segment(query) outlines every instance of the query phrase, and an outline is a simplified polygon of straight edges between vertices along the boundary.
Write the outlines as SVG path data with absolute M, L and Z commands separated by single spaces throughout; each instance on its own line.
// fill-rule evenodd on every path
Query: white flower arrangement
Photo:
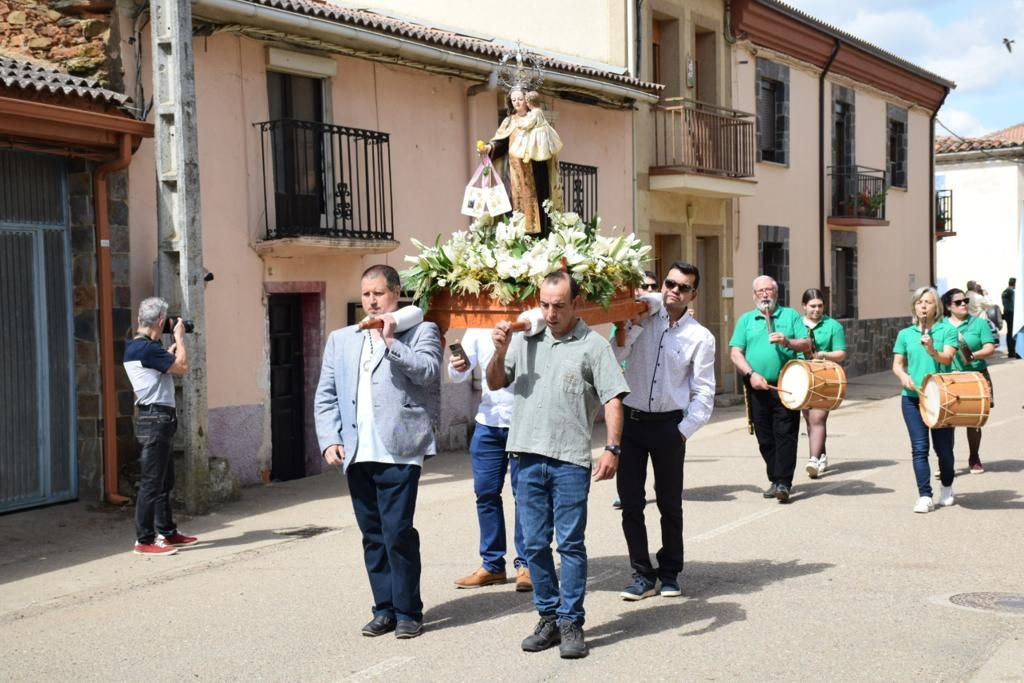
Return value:
M 439 236 L 433 247 L 416 240 L 411 240 L 421 253 L 404 259 L 412 266 L 401 274 L 406 288 L 415 289 L 414 297 L 425 311 L 428 307 L 430 298 L 438 290 L 447 289 L 457 295 L 488 295 L 502 305 L 527 299 L 536 292 L 546 274 L 561 268 L 564 259 L 568 270 L 579 283 L 585 300 L 607 307 L 617 290 L 642 283 L 644 265 L 651 249 L 634 236 L 613 227 L 611 236 L 599 235 L 600 218 L 586 224 L 576 213 L 554 211 L 546 201 L 544 207 L 551 220 L 551 233 L 543 239 L 526 234 L 524 216 L 515 211 L 510 218 L 498 221 L 486 214 L 473 222 L 467 230 L 454 232 L 448 241 L 442 244 Z

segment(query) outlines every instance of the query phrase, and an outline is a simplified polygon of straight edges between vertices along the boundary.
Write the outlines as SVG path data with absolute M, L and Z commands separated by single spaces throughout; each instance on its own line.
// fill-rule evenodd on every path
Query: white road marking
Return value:
M 404 665 L 414 660 L 414 657 L 402 656 L 386 659 L 374 665 L 355 673 L 345 680 L 350 681 L 354 681 L 371 680 L 389 671 Z
M 693 543 L 712 539 L 728 532 L 764 518 L 782 510 L 785 506 L 779 504 L 775 505 L 765 509 L 686 539 L 686 543 Z M 848 479 L 843 479 L 821 487 L 815 490 L 814 494 L 818 495 L 841 487 L 847 484 L 862 480 L 875 473 L 880 472 L 883 468 L 879 467 L 861 473 L 861 479 L 856 480 Z

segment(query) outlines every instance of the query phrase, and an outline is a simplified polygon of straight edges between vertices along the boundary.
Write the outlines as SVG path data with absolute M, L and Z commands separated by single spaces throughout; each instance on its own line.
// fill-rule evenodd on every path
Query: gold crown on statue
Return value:
M 499 81 L 510 91 L 515 89 L 532 90 L 538 90 L 544 81 L 540 56 L 523 49 L 521 43 L 517 41 L 514 51 L 506 51 L 500 59 L 497 72 Z

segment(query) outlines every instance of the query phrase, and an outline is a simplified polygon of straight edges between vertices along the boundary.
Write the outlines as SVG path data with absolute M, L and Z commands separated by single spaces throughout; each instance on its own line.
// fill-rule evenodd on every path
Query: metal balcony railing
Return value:
M 597 215 L 598 167 L 565 162 L 559 162 L 559 171 L 563 195 L 563 205 L 566 211 L 571 211 L 576 213 L 585 221 L 589 222 Z
M 950 232 L 954 231 L 953 223 L 952 204 L 952 190 L 937 190 L 935 193 L 935 230 L 937 233 Z
M 728 177 L 741 178 L 754 177 L 755 149 L 755 118 L 753 114 L 728 109 L 693 100 L 678 98 L 665 99 L 666 104 L 654 108 L 654 168 L 679 170 Z
M 846 218 L 863 218 L 885 220 L 885 207 L 887 190 L 886 175 L 883 170 L 860 166 L 845 166 L 843 167 L 829 167 L 832 188 L 831 217 Z
M 373 240 L 392 240 L 394 235 L 389 134 L 381 132 L 308 121 L 286 119 L 256 123 L 261 132 L 266 236 L 267 240 L 300 236 L 313 236 Z

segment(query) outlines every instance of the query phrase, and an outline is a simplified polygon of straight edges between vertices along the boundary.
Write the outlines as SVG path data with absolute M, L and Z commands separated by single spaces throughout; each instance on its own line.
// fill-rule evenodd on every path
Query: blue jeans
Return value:
M 413 524 L 421 467 L 414 465 L 404 465 L 357 461 L 348 468 L 347 474 L 349 489 L 357 522 L 361 532 L 365 564 L 374 601 L 373 614 L 403 620 L 422 621 L 423 616 L 420 589 L 421 564 L 419 535 Z
M 515 498 L 519 469 L 518 459 L 509 457 L 505 449 L 509 428 L 487 426 L 477 423 L 475 427 L 470 447 L 480 538 L 479 550 L 483 566 L 488 572 L 505 572 L 506 536 L 505 520 L 501 495 L 507 470 L 511 468 L 511 489 Z M 522 532 L 518 506 L 515 511 L 514 539 L 516 554 L 513 567 L 526 566 Z
M 923 497 L 931 497 L 933 493 L 930 479 L 931 473 L 928 457 L 929 449 L 929 431 L 931 435 L 931 443 L 938 457 L 941 481 L 944 486 L 951 486 L 955 477 L 954 468 L 954 428 L 929 429 L 920 415 L 918 397 L 902 395 L 902 413 L 910 436 L 914 469 L 919 495 Z
M 535 608 L 543 618 L 557 618 L 559 622 L 574 622 L 582 627 L 584 621 L 584 603 L 587 575 L 587 556 L 584 538 L 587 520 L 587 498 L 589 493 L 591 471 L 587 468 L 539 455 L 526 453 L 520 455 L 517 499 L 525 545 L 525 554 L 530 567 Z M 561 562 L 561 582 L 556 574 L 551 546 L 553 532 Z

